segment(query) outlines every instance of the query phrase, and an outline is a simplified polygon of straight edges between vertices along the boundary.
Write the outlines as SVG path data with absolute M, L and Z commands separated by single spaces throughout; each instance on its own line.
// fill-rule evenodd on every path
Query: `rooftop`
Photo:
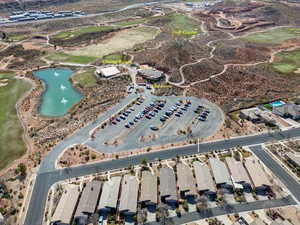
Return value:
M 280 114 L 284 115 L 288 114 L 294 117 L 296 117 L 300 116 L 300 106 L 292 103 L 287 103 L 289 104 L 286 104 L 274 107 L 273 111 L 276 113 L 276 112 Z
M 64 224 L 69 224 L 71 221 L 74 210 L 76 206 L 77 201 L 80 193 L 79 188 L 78 186 L 74 185 L 68 185 L 62 195 L 57 206 L 54 214 L 52 218 L 52 222 L 59 221 Z M 0 220 L 1 222 L 1 218 Z
M 253 157 L 249 157 L 245 159 L 245 166 L 248 171 L 251 178 L 254 186 L 255 188 L 260 187 L 261 187 L 264 185 L 270 186 L 271 185 L 265 173 L 257 159 Z
M 177 181 L 179 189 L 180 190 L 178 191 L 185 192 L 185 195 L 196 195 L 196 187 L 194 177 L 191 168 L 187 165 L 183 163 L 179 163 L 176 165 L 177 169 Z
M 98 199 L 100 192 L 102 183 L 99 181 L 95 181 L 94 179 L 94 181 L 87 183 L 84 189 L 83 190 L 75 215 L 75 217 L 81 216 L 85 214 L 85 213 L 90 214 L 94 213 L 97 205 Z
M 164 73 L 161 71 L 154 69 L 142 69 L 138 71 L 138 73 L 146 78 L 155 79 L 161 78 L 162 77 Z
M 258 114 L 260 114 L 261 111 L 257 108 L 248 108 L 250 109 L 245 109 L 241 110 L 241 114 L 242 113 L 246 116 L 253 120 L 255 120 L 259 119 Z
M 157 197 L 158 189 L 157 184 L 158 186 L 157 177 L 154 175 L 149 171 L 143 171 L 142 173 L 141 186 L 141 190 L 140 201 L 143 202 L 150 202 L 156 204 L 157 204 Z
M 200 163 L 202 162 L 195 161 L 193 164 L 194 168 L 197 185 L 198 191 L 210 191 L 215 192 L 216 190 L 212 176 L 209 170 L 209 167 L 204 163 Z
M 107 77 L 113 76 L 120 73 L 119 69 L 116 67 L 105 67 L 107 68 L 102 68 L 99 70 L 97 70 L 97 74 L 98 73 L 102 74 L 102 76 Z
M 286 156 L 291 160 L 298 166 L 300 166 L 300 154 L 296 154 L 289 152 L 285 154 L 287 155 Z
M 136 177 L 134 176 L 129 175 L 125 175 L 122 182 L 122 187 L 120 200 L 119 209 L 122 212 L 136 213 L 137 209 L 137 199 L 138 195 L 139 183 Z
M 163 199 L 164 197 L 166 201 L 177 201 L 177 191 L 175 174 L 172 168 L 161 168 L 160 171 L 160 195 Z
M 216 184 L 223 184 L 232 185 L 232 182 L 231 182 L 229 173 L 224 162 L 220 161 L 219 159 L 213 158 L 209 158 L 209 162 L 211 166 L 212 172 L 214 176 Z
M 240 183 L 246 183 L 251 184 L 250 179 L 245 168 L 244 167 L 242 162 L 240 161 L 236 161 L 234 158 L 230 157 L 226 157 L 225 160 L 227 164 L 230 171 L 233 182 Z
M 103 186 L 102 194 L 99 203 L 98 208 L 99 210 L 107 208 L 111 208 L 116 209 L 118 198 L 120 185 L 121 181 L 121 177 L 117 176 L 119 177 L 111 177 L 110 180 L 105 182 Z

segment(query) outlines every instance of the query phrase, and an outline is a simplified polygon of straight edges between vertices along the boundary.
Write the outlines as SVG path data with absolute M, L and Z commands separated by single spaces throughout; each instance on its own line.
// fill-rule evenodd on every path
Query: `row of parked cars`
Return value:
M 202 121 L 206 121 L 208 116 L 210 112 L 211 111 L 203 106 L 199 105 L 195 111 L 193 111 L 197 114 L 199 114 L 198 120 Z
M 160 117 L 160 121 L 163 122 L 164 122 L 168 119 L 175 113 L 175 116 L 180 117 L 186 112 L 191 105 L 191 101 L 188 100 L 184 105 L 183 101 L 179 101 L 168 109 L 163 116 Z
M 134 119 L 125 124 L 125 128 L 129 128 L 135 124 L 140 120 L 145 117 L 145 118 L 150 119 L 154 117 L 165 105 L 166 104 L 162 101 L 158 101 L 156 102 L 151 102 L 147 107 L 146 105 L 142 111 L 135 115 Z M 129 109 L 122 113 L 119 117 L 112 121 L 112 124 L 117 124 L 117 122 L 119 122 L 128 118 L 129 114 L 131 114 L 134 110 L 135 112 L 134 108 L 129 108 Z M 137 103 L 139 105 L 144 102 L 144 99 L 139 99 Z M 154 127 L 153 130 L 155 129 Z
M 134 111 L 136 110 L 132 107 L 128 109 L 121 113 L 120 113 L 118 117 L 111 121 L 112 124 L 116 125 L 117 123 L 123 121 L 121 120 L 126 120 L 130 114 Z M 144 101 L 144 99 L 143 98 L 139 98 L 137 101 L 138 106 L 139 105 L 143 103 Z

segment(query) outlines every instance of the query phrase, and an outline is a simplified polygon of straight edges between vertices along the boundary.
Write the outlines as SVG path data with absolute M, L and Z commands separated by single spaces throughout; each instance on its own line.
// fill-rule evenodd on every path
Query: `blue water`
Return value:
M 272 107 L 280 106 L 285 104 L 286 103 L 280 100 L 277 101 L 275 101 L 271 103 Z
M 35 76 L 42 80 L 46 84 L 46 89 L 42 95 L 41 104 L 39 109 L 39 113 L 44 116 L 62 116 L 66 114 L 71 107 L 81 99 L 82 95 L 73 87 L 71 82 L 69 81 L 69 77 L 72 75 L 73 71 L 69 69 L 65 68 L 48 68 L 50 69 L 45 69 L 34 72 L 34 76 Z

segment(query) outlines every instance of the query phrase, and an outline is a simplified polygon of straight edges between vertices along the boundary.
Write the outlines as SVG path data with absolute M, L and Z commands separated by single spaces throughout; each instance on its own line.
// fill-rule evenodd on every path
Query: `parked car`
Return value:
M 151 124 L 150 129 L 156 131 L 159 129 L 155 126 L 152 126 Z

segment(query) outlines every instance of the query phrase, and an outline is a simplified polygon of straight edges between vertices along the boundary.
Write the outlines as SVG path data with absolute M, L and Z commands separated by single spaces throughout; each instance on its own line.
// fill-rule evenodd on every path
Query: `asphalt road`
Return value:
M 90 164 L 85 165 L 72 168 L 68 168 L 57 170 L 52 170 L 48 172 L 39 172 L 33 191 L 24 225 L 41 225 L 48 191 L 51 185 L 59 181 L 75 177 L 121 168 L 127 167 L 131 165 L 139 164 L 145 157 L 150 162 L 159 159 L 167 159 L 176 157 L 176 155 L 191 155 L 197 153 L 197 145 L 188 145 L 190 146 L 181 147 L 159 151 L 155 151 L 130 157 Z M 244 146 L 261 144 L 273 140 L 277 141 L 300 136 L 300 128 L 293 128 L 293 129 L 282 131 L 278 131 L 271 133 L 267 133 L 250 136 L 246 136 L 242 137 L 219 141 L 204 143 L 200 144 L 200 149 L 199 153 L 203 153 L 215 150 L 219 150 L 231 148 L 238 146 Z M 262 157 L 261 160 L 272 169 L 274 165 L 277 169 L 276 163 Z M 255 147 L 254 152 L 260 157 L 258 153 L 263 152 L 263 150 Z M 281 171 L 279 167 L 277 171 Z M 277 174 L 276 170 L 274 174 Z
M 268 200 L 257 201 L 249 203 L 230 205 L 228 205 L 224 207 L 216 207 L 214 208 L 204 209 L 199 212 L 194 212 L 185 214 L 180 217 L 175 216 L 167 219 L 163 221 L 157 222 L 146 223 L 147 225 L 174 224 L 183 224 L 198 220 L 204 219 L 206 218 L 224 215 L 228 214 L 237 213 L 256 210 L 267 208 L 281 207 L 283 206 L 292 205 L 296 204 L 296 203 L 291 196 L 282 199 Z
M 299 203 L 300 201 L 300 183 L 295 180 L 291 175 L 272 158 L 270 154 L 263 150 L 261 144 L 257 146 L 250 147 L 250 148 L 257 156 L 281 181 L 289 190 L 297 200 Z

